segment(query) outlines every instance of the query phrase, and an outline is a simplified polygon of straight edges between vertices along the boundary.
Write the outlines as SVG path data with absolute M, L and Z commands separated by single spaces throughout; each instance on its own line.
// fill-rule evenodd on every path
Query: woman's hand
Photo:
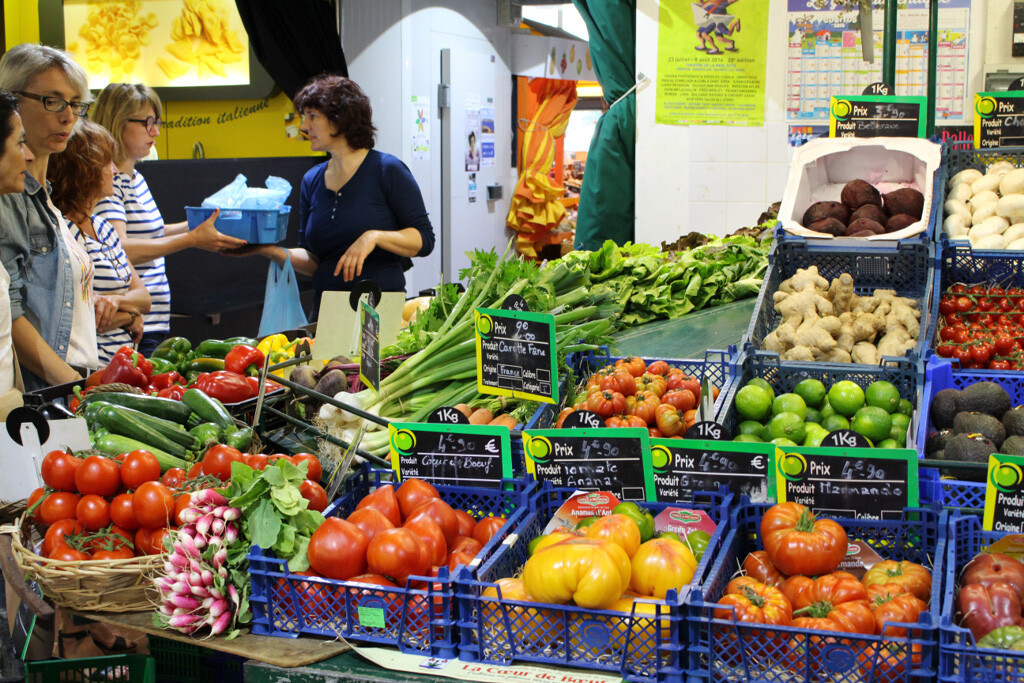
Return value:
M 114 315 L 118 312 L 120 305 L 119 301 L 120 297 L 116 295 L 98 295 L 94 297 L 94 306 L 97 332 L 104 333 L 109 331 L 114 328 L 113 321 Z
M 220 209 L 214 209 L 213 214 L 188 234 L 192 239 L 192 246 L 212 252 L 220 252 L 241 247 L 247 244 L 245 240 L 225 235 L 217 230 L 214 224 L 219 214 Z
M 137 345 L 141 341 L 144 330 L 143 316 L 139 315 L 134 318 L 130 325 L 124 328 L 129 334 L 133 343 Z
M 375 230 L 367 230 L 358 238 L 340 258 L 334 271 L 335 277 L 343 273 L 343 280 L 347 282 L 361 275 L 363 263 L 376 246 L 379 232 Z

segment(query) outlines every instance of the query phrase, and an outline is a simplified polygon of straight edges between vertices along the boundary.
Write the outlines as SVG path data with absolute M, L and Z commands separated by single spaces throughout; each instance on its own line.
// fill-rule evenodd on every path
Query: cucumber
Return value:
M 97 416 L 99 423 L 108 428 L 111 432 L 132 438 L 180 458 L 184 458 L 188 455 L 184 446 L 168 438 L 155 429 L 125 413 L 120 412 L 117 406 L 108 405 L 101 408 Z
M 227 429 L 234 430 L 237 426 L 234 419 L 228 412 L 220 401 L 210 397 L 200 390 L 192 388 L 185 391 L 182 400 L 183 404 L 205 421 L 215 423 Z
M 91 403 L 95 402 L 106 403 L 130 408 L 157 417 L 182 424 L 186 422 L 192 410 L 180 402 L 172 399 L 139 395 L 106 392 L 98 394 L 89 393 L 81 402 L 77 410 L 81 410 Z
M 195 450 L 199 444 L 195 436 L 186 431 L 180 424 L 166 420 L 129 408 L 118 406 L 112 406 L 108 404 L 106 408 L 112 408 L 124 416 L 142 423 L 152 429 L 189 450 Z
M 152 453 L 160 462 L 162 472 L 175 466 L 187 470 L 191 465 L 186 461 L 171 454 L 126 436 L 114 434 L 107 434 L 98 438 L 93 444 L 95 448 L 109 454 L 118 455 L 136 450 L 146 450 Z

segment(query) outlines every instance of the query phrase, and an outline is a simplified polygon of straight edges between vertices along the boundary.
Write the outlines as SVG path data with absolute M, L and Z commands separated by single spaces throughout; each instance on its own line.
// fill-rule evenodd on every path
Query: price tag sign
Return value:
M 1014 91 L 1012 92 L 992 92 L 976 93 L 974 103 L 975 107 L 974 122 L 974 148 L 985 149 L 1024 145 L 1024 92 Z
M 427 418 L 427 423 L 438 424 L 446 424 L 469 425 L 469 419 L 461 412 L 452 407 L 442 407 L 433 411 Z
M 728 486 L 732 494 L 749 496 L 752 502 L 775 502 L 775 445 L 767 444 L 667 439 L 651 439 L 651 447 L 655 500 L 662 502 L 690 501 L 695 491 L 717 491 L 721 485 Z
M 864 89 L 861 95 L 870 96 L 876 96 L 880 95 L 891 96 L 895 94 L 894 90 L 887 84 L 883 82 L 877 82 L 871 84 Z
M 984 530 L 1018 533 L 1024 532 L 1024 457 L 999 454 L 992 454 L 989 459 L 983 526 Z
M 712 440 L 719 441 L 731 441 L 732 437 L 723 425 L 713 421 L 703 421 L 693 424 L 685 433 L 683 438 L 687 439 Z
M 446 425 L 419 423 L 395 423 L 389 425 L 390 456 L 393 468 L 399 479 L 418 478 L 432 483 L 453 484 L 477 487 L 499 487 L 502 479 L 513 477 L 510 444 L 510 430 L 503 426 Z
M 779 502 L 793 501 L 805 505 L 818 513 L 832 516 L 871 519 L 900 519 L 904 507 L 913 507 L 919 504 L 918 459 L 916 451 L 908 449 L 862 449 L 806 448 L 797 452 L 777 450 L 775 456 L 777 497 Z
M 554 316 L 550 314 L 482 308 L 475 311 L 476 346 L 477 350 L 477 382 L 478 392 L 557 404 L 558 398 Z
M 864 436 L 850 429 L 840 429 L 829 433 L 822 440 L 821 447 L 847 448 L 871 448 L 871 445 Z
M 606 427 L 605 422 L 598 414 L 585 410 L 577 410 L 567 416 L 563 422 L 561 428 L 565 429 L 578 428 L 588 428 L 593 429 Z
M 926 137 L 926 118 L 923 114 L 928 100 L 922 96 L 860 95 L 862 96 L 831 97 L 829 135 L 834 138 L 852 137 L 857 138 L 892 137 Z
M 361 318 L 360 335 L 360 378 L 362 382 L 376 393 L 379 393 L 380 379 L 380 348 L 379 335 L 380 327 L 379 316 L 375 309 L 364 301 L 360 301 Z
M 527 469 L 538 481 L 549 481 L 557 487 L 566 487 L 589 491 L 602 490 L 612 492 L 622 500 L 652 500 L 653 481 L 648 430 L 639 428 L 600 428 L 596 429 L 564 429 L 528 430 L 523 433 Z

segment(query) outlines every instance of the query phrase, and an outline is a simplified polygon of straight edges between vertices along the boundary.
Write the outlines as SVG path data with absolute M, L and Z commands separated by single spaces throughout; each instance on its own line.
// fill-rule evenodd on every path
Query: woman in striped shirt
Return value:
M 139 350 L 147 355 L 168 335 L 170 315 L 170 288 L 165 270 L 164 257 L 190 247 L 213 251 L 229 250 L 245 245 L 245 241 L 222 234 L 214 226 L 218 211 L 191 232 L 186 222 L 165 225 L 160 212 L 141 173 L 135 170 L 135 164 L 149 155 L 160 132 L 162 107 L 159 98 L 153 90 L 142 84 L 111 83 L 102 90 L 96 102 L 92 119 L 110 132 L 116 143 L 115 161 L 118 171 L 114 179 L 112 196 L 105 198 L 97 207 L 96 214 L 111 223 L 119 234 L 126 252 L 151 296 L 152 302 L 151 312 L 145 318 L 145 332 Z
M 65 151 L 52 157 L 46 175 L 52 186 L 51 195 L 55 204 L 65 216 L 79 244 L 89 253 L 94 269 L 93 284 L 99 361 L 107 364 L 120 347 L 137 343 L 143 336 L 143 315 L 150 310 L 150 295 L 130 263 L 115 229 L 109 222 L 94 213 L 97 204 L 113 192 L 113 179 L 117 169 L 113 162 L 115 147 L 114 140 L 104 128 L 84 118 L 75 136 L 70 139 Z

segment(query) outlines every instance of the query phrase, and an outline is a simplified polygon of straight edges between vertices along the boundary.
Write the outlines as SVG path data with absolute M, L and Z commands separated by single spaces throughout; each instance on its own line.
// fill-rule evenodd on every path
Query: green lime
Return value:
M 745 386 L 754 386 L 764 388 L 770 395 L 773 401 L 775 397 L 774 387 L 765 380 L 761 378 L 753 378 L 746 383 Z
M 749 384 L 738 391 L 735 400 L 736 411 L 743 420 L 752 420 L 759 421 L 763 420 L 768 416 L 772 406 L 773 394 L 770 390 L 759 386 L 753 386 Z
M 896 440 L 889 438 L 891 439 L 886 439 L 878 443 L 875 447 L 883 449 L 897 449 L 903 447 Z
M 769 428 L 769 424 L 767 422 L 763 427 L 761 432 L 759 436 L 761 437 L 762 441 L 767 442 L 771 441 L 773 437 L 772 436 Z
M 773 439 L 785 438 L 797 443 L 801 442 L 804 438 L 806 434 L 806 427 L 803 418 L 798 414 L 790 412 L 783 412 L 773 416 L 769 424 L 769 431 Z
M 819 408 L 822 418 L 826 418 L 830 416 L 835 414 L 835 410 L 831 406 L 826 397 L 826 399 L 820 408 Z
M 845 417 L 841 415 L 837 415 L 833 414 L 823 419 L 821 423 L 822 427 L 828 432 L 832 432 L 842 429 L 849 429 L 850 425 L 849 420 Z
M 805 417 L 805 422 L 812 423 L 820 424 L 822 420 L 821 412 L 815 408 L 808 407 Z
M 803 446 L 816 447 L 820 446 L 822 441 L 827 435 L 829 432 L 819 425 L 811 423 L 806 430 L 806 436 L 802 443 Z
M 807 410 L 807 406 L 804 400 L 798 395 L 794 393 L 779 394 L 772 403 L 772 415 L 777 415 L 781 413 L 789 412 L 797 414 L 803 419 L 806 417 Z
M 878 442 L 889 438 L 892 427 L 892 421 L 890 415 L 882 408 L 871 406 L 864 406 L 856 412 L 851 422 L 851 428 L 856 432 L 864 436 L 872 442 Z
M 759 435 L 753 434 L 739 434 L 738 436 L 734 437 L 733 441 L 743 443 L 764 443 L 764 439 L 762 439 Z
M 808 378 L 799 382 L 793 390 L 793 392 L 803 398 L 808 407 L 820 408 L 826 396 L 827 392 L 823 383 L 816 379 Z
M 901 399 L 897 388 L 891 382 L 880 380 L 871 383 L 865 391 L 865 401 L 867 405 L 881 408 L 891 414 L 895 412 L 899 409 Z
M 760 422 L 752 420 L 745 420 L 738 425 L 738 433 L 746 435 L 760 435 L 763 428 L 763 426 Z
M 858 410 L 864 406 L 865 398 L 863 389 L 853 381 L 843 380 L 833 385 L 829 390 L 828 397 L 829 403 L 836 413 L 851 418 Z
M 911 418 L 901 413 L 895 413 L 891 415 L 892 426 L 890 436 L 903 446 L 906 444 L 906 437 Z
M 770 441 L 775 445 L 781 447 L 786 447 L 788 448 L 797 447 L 796 443 L 790 439 L 786 438 L 777 438 Z
M 532 556 L 536 550 L 536 548 L 540 543 L 545 536 L 546 535 L 542 535 L 536 537 L 529 542 L 528 547 L 528 555 Z
M 909 400 L 905 399 L 901 399 L 899 405 L 897 412 L 909 416 L 913 416 L 913 404 Z

